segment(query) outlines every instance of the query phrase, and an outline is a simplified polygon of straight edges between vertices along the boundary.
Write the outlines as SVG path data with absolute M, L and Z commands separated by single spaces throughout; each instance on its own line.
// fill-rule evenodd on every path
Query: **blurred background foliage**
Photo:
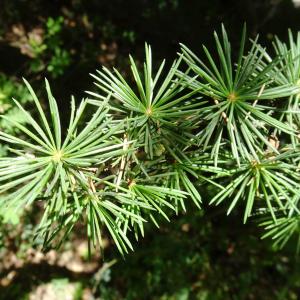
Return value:
M 293 247 L 276 252 L 271 248 L 269 241 L 263 241 L 258 238 L 261 234 L 255 224 L 242 225 L 242 213 L 236 212 L 228 219 L 225 215 L 223 206 L 216 209 L 204 208 L 205 213 L 190 209 L 187 215 L 173 216 L 171 223 L 162 222 L 159 231 L 150 226 L 145 238 L 135 245 L 135 252 L 131 253 L 122 260 L 109 239 L 106 239 L 104 256 L 96 252 L 90 261 L 87 256 L 87 246 L 81 227 L 58 252 L 53 250 L 43 254 L 31 247 L 33 228 L 39 216 L 40 207 L 36 205 L 21 216 L 0 213 L 0 300 L 21 299 L 37 300 L 66 299 L 84 300 L 91 299 L 149 299 L 172 300 L 198 299 L 202 300 L 281 299 L 300 299 L 300 289 L 299 258 L 295 257 Z M 264 45 L 270 45 L 276 35 L 286 42 L 288 27 L 295 31 L 300 30 L 300 11 L 295 0 L 212 0 L 208 1 L 186 0 L 132 0 L 128 1 L 114 0 L 106 1 L 60 0 L 0 0 L 0 114 L 8 114 L 21 120 L 11 100 L 12 96 L 30 108 L 28 93 L 21 83 L 21 77 L 27 78 L 39 93 L 42 88 L 41 80 L 46 76 L 50 81 L 62 112 L 68 112 L 70 95 L 75 95 L 78 99 L 87 95 L 82 91 L 93 88 L 88 74 L 103 65 L 111 67 L 117 65 L 119 69 L 128 70 L 127 59 L 129 52 L 142 61 L 145 40 L 152 45 L 158 63 L 164 57 L 171 61 L 179 49 L 178 42 L 184 43 L 196 51 L 204 43 L 209 46 L 213 42 L 211 33 L 223 22 L 233 38 L 233 49 L 238 44 L 242 25 L 245 20 L 251 37 L 260 32 L 260 39 Z M 14 130 L 1 120 L 0 129 L 10 132 Z M 6 145 L 1 144 L 0 155 L 6 154 Z

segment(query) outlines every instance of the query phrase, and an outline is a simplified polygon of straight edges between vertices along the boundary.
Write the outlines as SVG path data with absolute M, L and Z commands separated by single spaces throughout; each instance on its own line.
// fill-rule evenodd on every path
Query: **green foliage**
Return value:
M 137 142 L 144 145 L 145 154 L 152 160 L 158 146 L 163 147 L 161 151 L 173 149 L 179 153 L 173 152 L 174 159 L 178 159 L 178 156 L 184 157 L 184 155 L 179 149 L 187 145 L 192 136 L 191 132 L 194 127 L 193 122 L 196 121 L 195 109 L 203 103 L 195 103 L 198 98 L 192 99 L 193 92 L 190 93 L 184 92 L 185 86 L 182 85 L 180 80 L 174 78 L 180 61 L 174 62 L 168 73 L 165 77 L 161 76 L 165 63 L 164 60 L 155 75 L 152 74 L 152 59 L 151 48 L 146 45 L 146 60 L 144 64 L 144 72 L 139 72 L 135 63 L 132 57 L 130 57 L 131 67 L 132 73 L 135 83 L 133 87 L 128 84 L 120 73 L 115 69 L 114 74 L 105 67 L 102 72 L 98 70 L 98 76 L 92 75 L 98 82 L 96 85 L 107 94 L 112 93 L 112 96 L 118 101 L 115 106 L 112 102 L 113 110 L 120 110 L 123 114 L 123 118 L 128 116 L 131 130 L 127 133 L 135 139 L 138 138 Z M 90 93 L 101 99 L 104 97 Z
M 92 99 L 83 99 L 77 109 L 72 98 L 70 122 L 67 130 L 63 131 L 57 104 L 46 80 L 46 85 L 50 114 L 45 114 L 40 102 L 29 84 L 25 82 L 36 107 L 36 116 L 32 116 L 15 100 L 21 115 L 29 125 L 25 127 L 20 121 L 5 115 L 1 118 L 18 130 L 19 136 L 1 131 L 0 139 L 14 147 L 9 149 L 12 155 L 0 160 L 0 182 L 1 206 L 8 211 L 12 209 L 19 210 L 38 201 L 43 201 L 44 213 L 35 236 L 43 241 L 43 246 L 47 249 L 53 245 L 59 246 L 78 222 L 86 223 L 87 235 L 92 246 L 102 245 L 102 236 L 104 228 L 108 231 L 122 254 L 133 248 L 129 237 L 144 235 L 144 222 L 152 221 L 158 228 L 160 216 L 168 221 L 171 214 L 186 210 L 190 201 L 199 208 L 203 205 L 229 202 L 228 214 L 243 205 L 244 223 L 250 217 L 258 215 L 265 217 L 263 224 L 267 230 L 266 235 L 275 239 L 275 246 L 284 245 L 291 236 L 300 235 L 299 218 L 299 132 L 297 112 L 300 88 L 296 79 L 299 69 L 297 59 L 298 47 L 290 35 L 290 47 L 278 41 L 275 47 L 277 54 L 273 60 L 255 38 L 246 50 L 246 30 L 244 26 L 238 57 L 234 59 L 226 29 L 222 26 L 221 37 L 215 32 L 216 57 L 203 45 L 205 63 L 186 46 L 182 45 L 182 52 L 166 72 L 164 60 L 155 71 L 150 45 L 145 45 L 145 62 L 141 67 L 130 55 L 131 79 L 127 79 L 116 69 L 104 68 L 93 76 L 99 91 L 88 92 Z M 62 20 L 50 20 L 48 26 L 49 36 L 55 36 L 60 31 Z M 94 114 L 86 121 L 87 112 L 92 110 Z M 214 191 L 210 200 L 208 191 Z
M 33 58 L 30 62 L 30 68 L 33 73 L 44 71 L 46 69 L 50 73 L 53 78 L 55 78 L 63 74 L 66 68 L 70 65 L 71 61 L 71 56 L 69 51 L 64 48 L 62 32 L 63 28 L 64 18 L 61 16 L 55 19 L 50 17 L 47 21 L 45 31 L 41 36 L 34 36 L 29 40 L 29 44 L 32 49 L 32 54 Z
M 273 44 L 274 49 L 276 54 L 281 57 L 279 64 L 270 73 L 270 77 L 274 78 L 276 84 L 279 85 L 292 84 L 299 87 L 300 69 L 299 59 L 300 53 L 300 33 L 298 33 L 296 40 L 293 36 L 293 34 L 290 29 L 288 32 L 289 42 L 288 44 L 281 42 L 278 37 L 275 37 L 275 41 Z M 292 130 L 298 131 L 300 123 L 299 116 L 299 93 L 293 94 L 286 98 L 286 99 L 281 106 L 282 108 L 279 120 L 284 120 L 289 126 Z M 273 61 L 269 54 L 264 51 L 262 51 L 267 61 L 264 65 Z M 294 147 L 298 142 L 298 138 L 291 134 L 290 138 Z
M 27 89 L 21 84 L 17 82 L 12 78 L 10 78 L 0 73 L 0 115 L 4 115 L 23 124 L 27 123 L 26 120 L 22 115 L 17 107 L 12 100 L 13 97 L 17 97 L 22 104 L 25 105 L 30 101 L 28 97 L 29 93 Z M 12 126 L 10 122 L 8 122 L 4 119 L 0 119 L 0 129 L 8 133 L 15 134 L 18 130 Z M 7 145 L 2 143 L 0 145 L 0 157 L 7 155 Z
M 211 156 L 215 158 L 215 164 L 217 164 L 219 151 L 223 140 L 227 137 L 233 157 L 240 163 L 240 157 L 250 159 L 258 159 L 258 153 L 263 154 L 263 143 L 277 153 L 277 149 L 268 141 L 268 133 L 272 127 L 291 134 L 291 127 L 270 116 L 271 107 L 266 105 L 269 98 L 273 100 L 298 93 L 300 89 L 292 82 L 288 82 L 279 86 L 274 86 L 274 79 L 268 75 L 277 65 L 281 58 L 276 58 L 271 62 L 262 66 L 263 53 L 260 53 L 260 48 L 257 43 L 257 38 L 253 42 L 249 52 L 245 51 L 246 31 L 244 26 L 238 58 L 236 62 L 232 60 L 231 46 L 224 28 L 222 26 L 222 40 L 217 33 L 214 34 L 219 62 L 219 67 L 207 48 L 203 46 L 207 62 L 206 64 L 185 46 L 181 45 L 184 58 L 193 74 L 178 73 L 189 84 L 191 88 L 208 97 L 209 103 L 201 112 L 206 122 L 199 133 L 199 144 L 205 148 L 209 145 L 214 145 L 211 149 Z
M 15 81 L 0 73 L 0 115 L 6 114 L 5 115 L 18 120 L 23 123 L 25 122 L 16 106 L 14 104 L 12 100 L 13 97 L 17 97 L 22 104 L 25 105 L 30 101 L 28 97 L 29 93 L 27 89 L 21 84 Z M 0 127 L 7 132 L 13 133 L 14 129 L 5 120 L 1 120 Z
M 293 161 L 287 159 L 292 154 L 284 153 L 279 155 L 270 157 L 263 157 L 259 162 L 255 160 L 251 161 L 243 161 L 239 167 L 229 170 L 228 184 L 217 194 L 213 198 L 210 203 L 214 203 L 219 204 L 223 201 L 232 201 L 228 210 L 228 214 L 232 211 L 238 202 L 244 201 L 246 206 L 244 216 L 244 223 L 251 216 L 254 203 L 256 202 L 261 206 L 258 210 L 269 212 L 276 223 L 276 211 L 281 211 L 286 212 L 290 210 L 299 214 L 298 204 L 299 192 L 299 173 Z M 265 200 L 265 203 L 260 203 Z
M 58 108 L 47 81 L 46 86 L 50 110 L 51 123 L 47 121 L 46 116 L 31 86 L 25 81 L 32 98 L 35 103 L 40 121 L 40 125 L 16 100 L 15 102 L 31 127 L 30 130 L 21 123 L 6 116 L 1 117 L 20 130 L 27 138 L 21 139 L 4 132 L 0 132 L 1 139 L 17 147 L 8 149 L 17 156 L 1 159 L 1 194 L 5 194 L 0 202 L 8 212 L 12 208 L 16 210 L 21 209 L 33 203 L 37 199 L 45 199 L 45 212 L 36 234 L 44 239 L 44 248 L 48 247 L 58 233 L 63 230 L 62 242 L 78 220 L 85 219 L 87 224 L 87 235 L 95 247 L 97 242 L 102 243 L 102 228 L 100 224 L 105 225 L 115 241 L 121 253 L 132 247 L 121 226 L 125 222 L 126 227 L 129 217 L 131 222 L 141 224 L 144 220 L 140 215 L 141 210 L 157 210 L 162 213 L 161 205 L 171 206 L 164 199 L 169 196 L 184 197 L 182 192 L 165 188 L 139 185 L 134 186 L 130 185 L 128 189 L 123 188 L 117 193 L 118 186 L 114 182 L 115 175 L 107 169 L 111 165 L 105 165 L 106 161 L 127 152 L 123 150 L 130 142 L 119 140 L 116 135 L 122 131 L 122 122 L 114 123 L 107 115 L 106 101 L 98 108 L 89 122 L 80 129 L 79 122 L 83 117 L 88 102 L 84 99 L 76 111 L 74 98 L 71 103 L 71 114 L 67 134 L 63 140 Z

